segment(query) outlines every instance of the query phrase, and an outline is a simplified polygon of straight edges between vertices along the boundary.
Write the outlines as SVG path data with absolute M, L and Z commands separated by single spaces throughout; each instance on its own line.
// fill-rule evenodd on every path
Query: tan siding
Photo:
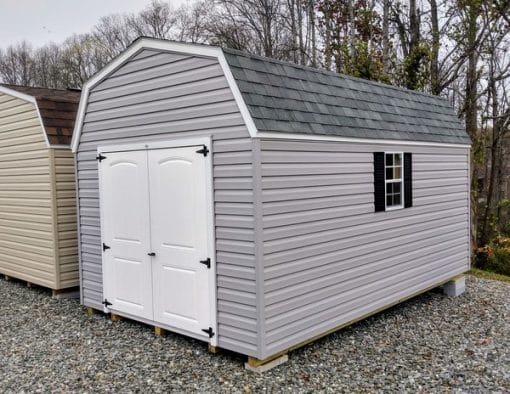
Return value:
M 58 261 L 57 271 L 58 279 L 58 288 L 65 288 L 79 286 L 78 255 L 76 202 L 74 168 L 74 157 L 72 153 L 69 149 L 53 149 L 51 154 L 52 158 L 54 173 L 54 190 L 56 219 L 55 226 L 55 232 L 57 235 Z
M 0 93 L 0 273 L 52 288 L 56 285 L 54 262 L 52 208 L 50 178 L 50 163 L 48 150 L 34 104 Z

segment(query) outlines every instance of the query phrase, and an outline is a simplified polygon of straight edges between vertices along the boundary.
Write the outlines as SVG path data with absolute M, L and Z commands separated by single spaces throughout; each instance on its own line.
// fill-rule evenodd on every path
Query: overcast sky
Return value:
M 122 13 L 137 12 L 143 9 L 151 0 L 0 0 L 0 49 L 25 39 L 37 47 L 51 41 L 60 42 L 74 33 L 87 33 L 101 16 L 113 13 Z M 169 0 L 176 8 L 187 0 Z

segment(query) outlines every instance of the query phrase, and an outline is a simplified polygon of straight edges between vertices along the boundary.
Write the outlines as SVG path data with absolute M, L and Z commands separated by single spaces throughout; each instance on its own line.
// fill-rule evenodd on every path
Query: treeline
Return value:
M 504 151 L 502 142 L 510 131 L 510 0 L 197 0 L 175 9 L 165 2 L 154 1 L 138 14 L 117 14 L 102 17 L 89 34 L 72 36 L 60 44 L 51 43 L 36 49 L 26 42 L 21 42 L 0 50 L 0 79 L 5 83 L 63 88 L 69 87 L 78 88 L 140 35 L 195 43 L 205 43 L 233 48 L 313 67 L 317 67 L 443 96 L 453 102 L 474 143 L 472 168 L 474 220 L 477 240 L 484 244 L 503 226 L 504 168 L 508 153 Z

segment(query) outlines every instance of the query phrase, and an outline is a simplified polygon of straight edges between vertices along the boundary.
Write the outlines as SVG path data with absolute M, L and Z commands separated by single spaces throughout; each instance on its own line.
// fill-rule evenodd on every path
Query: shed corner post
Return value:
M 252 163 L 253 185 L 253 202 L 254 224 L 255 263 L 256 287 L 257 332 L 257 358 L 263 360 L 266 356 L 266 345 L 265 312 L 264 285 L 264 263 L 263 240 L 263 223 L 262 200 L 262 186 L 261 163 L 261 146 L 259 138 L 252 138 Z
M 51 203 L 52 207 L 51 211 L 52 221 L 53 243 L 54 271 L 54 285 L 55 289 L 59 290 L 61 285 L 60 270 L 60 262 L 59 243 L 60 243 L 58 227 L 58 210 L 56 181 L 56 168 L 55 153 L 53 148 L 48 147 L 49 170 L 50 183 Z

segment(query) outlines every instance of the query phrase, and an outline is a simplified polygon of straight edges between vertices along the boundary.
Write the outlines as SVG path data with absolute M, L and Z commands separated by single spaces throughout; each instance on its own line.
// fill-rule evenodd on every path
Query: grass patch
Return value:
M 475 268 L 470 269 L 467 273 L 472 275 L 478 277 L 486 279 L 501 281 L 505 282 L 510 283 L 510 276 L 499 274 L 489 271 L 479 269 Z

